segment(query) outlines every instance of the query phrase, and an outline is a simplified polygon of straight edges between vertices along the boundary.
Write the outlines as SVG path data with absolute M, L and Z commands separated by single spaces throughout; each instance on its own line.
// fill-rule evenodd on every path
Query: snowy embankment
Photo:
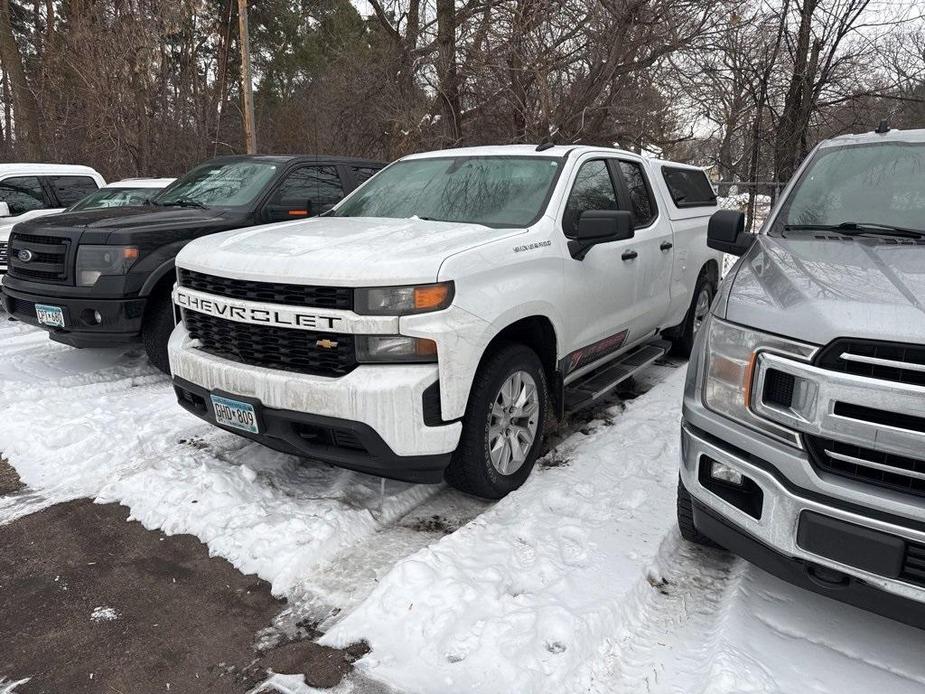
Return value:
M 652 390 L 633 401 L 602 412 L 555 447 L 523 488 L 493 506 L 440 487 L 420 487 L 381 480 L 281 455 L 209 426 L 177 407 L 169 381 L 149 367 L 138 350 L 77 351 L 48 341 L 46 333 L 5 321 L 0 324 L 0 449 L 30 488 L 24 493 L 0 498 L 0 524 L 63 500 L 84 497 L 123 503 L 146 527 L 195 535 L 244 572 L 255 572 L 291 603 L 290 623 L 304 617 L 320 621 L 332 644 L 367 638 L 374 648 L 361 665 L 369 675 L 409 692 L 547 692 L 731 694 L 735 692 L 845 694 L 878 691 L 902 694 L 925 691 L 924 633 L 792 588 L 727 555 L 684 545 L 673 526 L 681 370 L 667 364 L 650 369 L 641 379 Z M 299 676 L 275 679 L 282 691 L 306 692 Z M 348 681 L 338 691 L 361 691 Z

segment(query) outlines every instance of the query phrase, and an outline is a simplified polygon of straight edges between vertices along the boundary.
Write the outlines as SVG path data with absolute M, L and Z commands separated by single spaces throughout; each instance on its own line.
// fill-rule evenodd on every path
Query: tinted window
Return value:
M 274 195 L 270 204 L 291 207 L 305 206 L 310 201 L 312 215 L 327 211 L 345 195 L 335 166 L 307 166 L 295 170 L 286 176 L 279 188 Z
M 371 177 L 380 170 L 379 168 L 367 167 L 351 167 L 357 185 L 359 185 Z
M 98 190 L 98 185 L 92 178 L 84 176 L 50 176 L 45 178 L 51 186 L 61 206 L 67 207 L 77 202 L 89 194 Z
M 436 221 L 473 223 L 495 228 L 520 228 L 534 223 L 542 214 L 559 171 L 559 159 L 534 156 L 467 156 L 463 157 L 428 157 L 401 161 L 381 171 L 339 207 L 335 216 L 406 218 L 414 217 Z
M 619 163 L 630 198 L 634 227 L 644 227 L 653 221 L 656 215 L 656 208 L 651 195 L 640 163 L 621 160 Z
M 27 176 L 29 177 L 14 177 L 3 179 L 0 183 L 0 202 L 6 202 L 9 207 L 11 216 L 17 216 L 31 210 L 46 208 L 42 187 L 37 177 Z
M 584 163 L 578 172 L 566 205 L 563 221 L 564 232 L 570 236 L 576 232 L 578 220 L 582 212 L 590 210 L 617 210 L 618 206 L 616 194 L 607 164 L 602 160 L 595 160 Z
M 662 174 L 673 201 L 677 207 L 710 206 L 716 206 L 716 196 L 704 171 L 676 168 L 662 167 Z

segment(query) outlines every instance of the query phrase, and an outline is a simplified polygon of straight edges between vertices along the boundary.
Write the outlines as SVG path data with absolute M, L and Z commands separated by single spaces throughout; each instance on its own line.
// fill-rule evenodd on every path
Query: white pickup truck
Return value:
M 498 499 L 525 481 L 541 448 L 546 418 L 592 403 L 672 348 L 689 353 L 694 334 L 707 314 L 718 281 L 721 254 L 706 247 L 707 223 L 717 201 L 703 170 L 608 148 L 540 145 L 468 148 L 411 155 L 382 170 L 323 217 L 220 233 L 192 241 L 177 256 L 178 280 L 173 297 L 181 319 L 169 341 L 169 360 L 179 403 L 195 415 L 273 448 L 360 471 L 416 482 L 448 481 L 466 492 Z

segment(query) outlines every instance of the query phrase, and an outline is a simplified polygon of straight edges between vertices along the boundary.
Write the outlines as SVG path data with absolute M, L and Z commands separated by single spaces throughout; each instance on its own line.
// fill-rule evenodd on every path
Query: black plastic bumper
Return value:
M 228 431 L 253 440 L 275 450 L 366 473 L 403 481 L 418 483 L 437 483 L 443 481 L 443 473 L 451 458 L 451 453 L 423 456 L 401 456 L 394 453 L 388 445 L 374 429 L 365 423 L 314 414 L 268 408 L 255 399 L 221 391 L 213 391 L 216 394 L 251 404 L 255 407 L 260 433 L 256 434 L 217 424 L 209 391 L 184 379 L 174 377 L 174 385 L 180 405 L 193 414 Z
M 101 299 L 54 296 L 24 292 L 4 286 L 2 290 L 3 307 L 10 315 L 21 321 L 47 330 L 53 340 L 75 347 L 105 347 L 134 342 L 140 338 L 146 298 L 126 299 Z M 36 303 L 62 307 L 65 323 L 65 328 L 50 327 L 39 323 L 35 310 Z
M 694 498 L 693 503 L 693 515 L 695 528 L 718 544 L 771 574 L 799 587 L 921 629 L 925 629 L 925 603 L 886 592 L 850 575 L 840 573 L 799 559 L 786 556 L 769 547 L 741 529 L 725 520 Z M 843 537 L 840 550 L 850 554 L 853 548 L 845 545 Z M 856 548 L 859 554 L 864 554 L 867 548 L 859 544 Z

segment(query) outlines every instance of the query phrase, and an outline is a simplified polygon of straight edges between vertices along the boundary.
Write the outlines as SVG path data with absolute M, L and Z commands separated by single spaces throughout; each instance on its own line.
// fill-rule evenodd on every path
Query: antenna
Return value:
M 552 141 L 547 141 L 540 144 L 536 147 L 535 151 L 540 152 L 545 151 L 549 149 L 554 147 L 555 145 Z
M 886 119 L 881 119 L 878 126 L 874 132 L 877 134 L 884 134 L 890 131 L 890 127 Z

